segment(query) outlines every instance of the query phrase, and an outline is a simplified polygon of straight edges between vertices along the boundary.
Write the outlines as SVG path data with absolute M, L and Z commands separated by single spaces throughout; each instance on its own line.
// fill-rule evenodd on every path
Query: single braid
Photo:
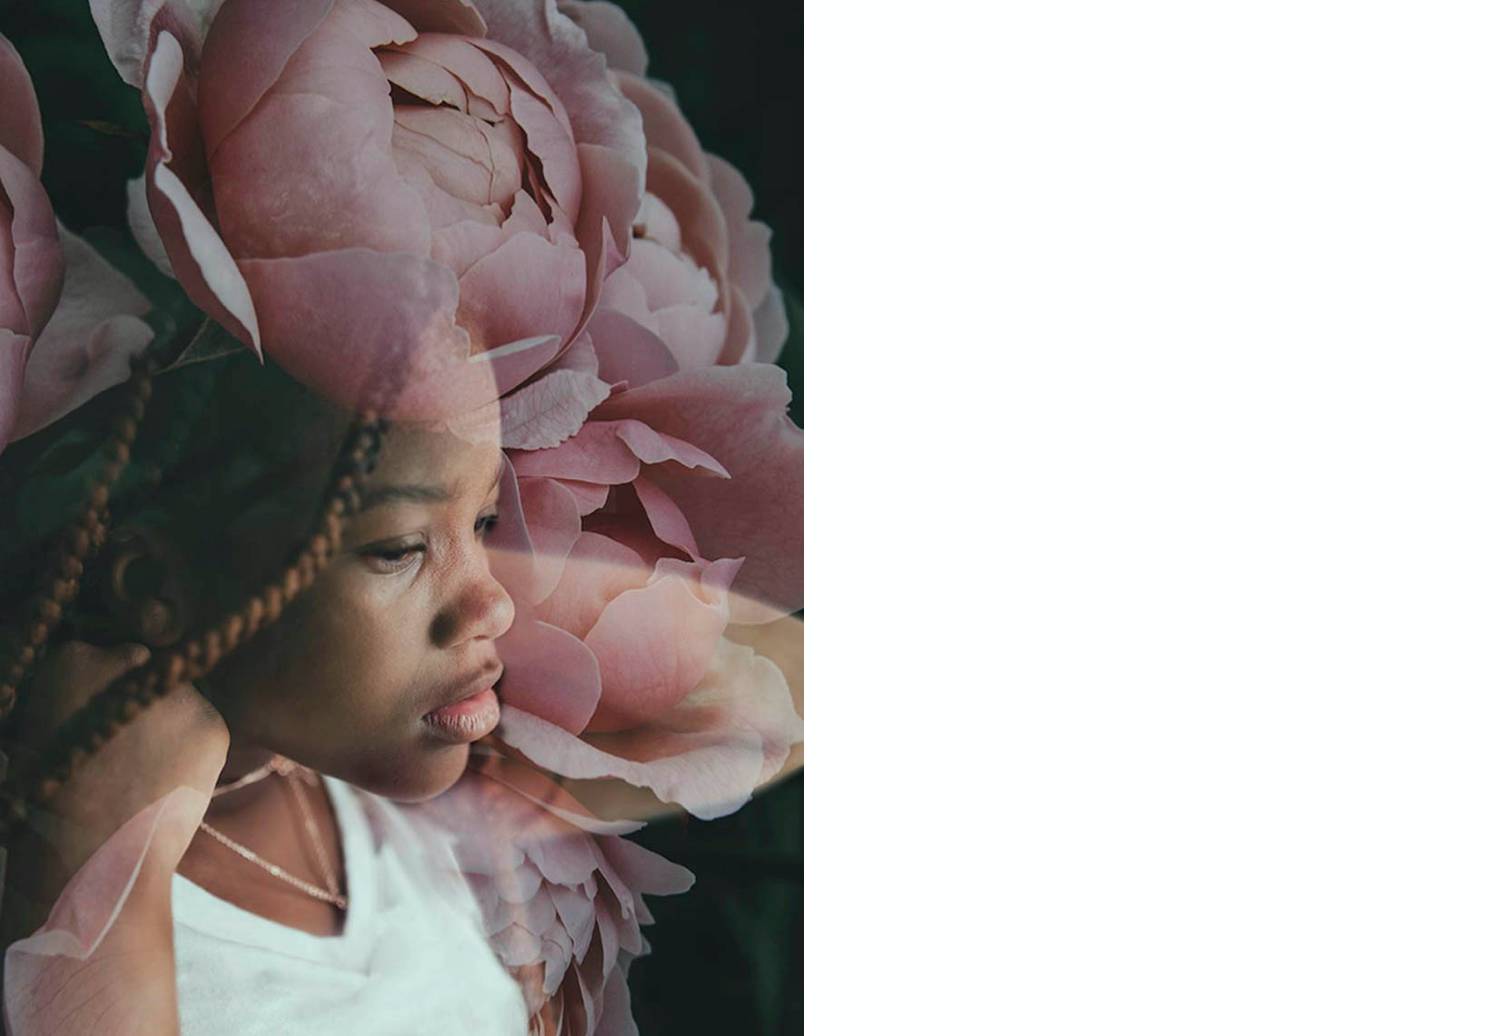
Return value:
M 345 520 L 358 510 L 362 487 L 373 469 L 388 425 L 373 412 L 362 413 L 352 426 L 336 464 L 321 513 L 311 533 L 278 579 L 272 580 L 239 609 L 194 640 L 120 676 L 65 722 L 29 776 L 19 780 L 7 779 L 8 790 L 0 791 L 0 841 L 28 816 L 29 803 L 44 803 L 54 797 L 75 771 L 115 733 L 148 706 L 184 681 L 199 680 L 244 642 L 280 618 L 287 606 L 310 585 L 340 547 Z
M 83 514 L 60 535 L 55 559 L 43 577 L 28 616 L 21 624 L 9 656 L 0 667 L 0 721 L 12 713 L 19 690 L 67 607 L 77 595 L 85 561 L 103 544 L 109 524 L 108 504 L 111 491 L 129 459 L 139 425 L 153 391 L 149 366 L 143 355 L 132 358 L 127 405 L 115 423 L 100 453 L 105 459 L 104 468 L 90 488 Z

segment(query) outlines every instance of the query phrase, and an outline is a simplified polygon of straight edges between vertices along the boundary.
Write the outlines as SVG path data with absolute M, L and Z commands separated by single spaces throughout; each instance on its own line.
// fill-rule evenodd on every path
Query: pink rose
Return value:
M 127 379 L 130 359 L 150 342 L 152 332 L 142 318 L 150 306 L 126 276 L 113 269 L 88 243 L 59 224 L 39 180 L 43 148 L 40 115 L 33 86 L 15 48 L 0 36 L 0 173 L 0 447 L 39 430 L 95 395 Z
M 495 399 L 563 353 L 586 323 L 607 275 L 622 263 L 642 191 L 645 159 L 638 114 L 612 82 L 582 31 L 545 0 L 228 0 L 219 7 L 143 0 L 136 4 L 95 5 L 96 19 L 121 73 L 140 82 L 152 130 L 144 195 L 162 252 L 190 296 L 245 343 L 271 356 L 301 380 L 342 402 L 359 402 L 381 378 L 395 375 L 406 390 L 398 414 L 432 409 L 431 399 L 414 397 L 413 384 L 456 368 L 464 372 L 466 405 Z M 487 366 L 461 362 L 484 353 Z

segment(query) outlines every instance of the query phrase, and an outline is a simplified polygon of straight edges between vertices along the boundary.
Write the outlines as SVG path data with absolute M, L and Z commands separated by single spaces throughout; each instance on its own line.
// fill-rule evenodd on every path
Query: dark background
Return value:
M 802 1032 L 802 868 L 803 780 L 800 774 L 761 796 L 732 816 L 708 823 L 686 819 L 653 824 L 634 839 L 695 872 L 698 883 L 684 895 L 648 901 L 658 923 L 645 931 L 653 953 L 634 964 L 630 977 L 635 1017 L 643 1036 L 766 1036 Z M 630 0 L 620 3 L 640 29 L 650 56 L 647 75 L 669 82 L 705 149 L 727 159 L 745 175 L 756 195 L 755 216 L 772 227 L 773 272 L 787 299 L 793 332 L 778 363 L 788 372 L 794 421 L 802 426 L 802 12 L 800 3 L 710 3 L 699 0 Z
M 687 894 L 650 901 L 658 923 L 646 930 L 653 952 L 633 965 L 631 980 L 635 1016 L 643 1036 L 784 1034 L 802 1032 L 802 779 L 799 775 L 763 795 L 730 817 L 709 823 L 684 819 L 656 823 L 635 840 L 696 872 L 697 884 Z M 669 82 L 706 149 L 727 159 L 743 172 L 756 195 L 755 215 L 772 228 L 773 274 L 786 296 L 793 333 L 778 363 L 788 372 L 793 420 L 802 425 L 802 15 L 800 3 L 708 3 L 703 0 L 624 0 L 621 4 L 642 32 L 651 58 L 648 75 Z M 146 125 L 138 94 L 118 79 L 97 37 L 85 0 L 0 0 L 0 31 L 18 47 L 37 85 L 47 140 L 43 179 L 60 219 L 124 265 L 133 251 L 125 225 L 123 185 L 144 163 Z M 153 295 L 149 262 L 129 263 L 129 272 Z

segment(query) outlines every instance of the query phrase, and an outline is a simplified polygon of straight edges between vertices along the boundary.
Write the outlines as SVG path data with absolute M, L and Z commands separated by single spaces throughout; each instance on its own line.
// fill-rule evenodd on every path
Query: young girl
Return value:
M 721 817 L 796 763 L 801 720 L 772 636 L 800 595 L 800 432 L 787 421 L 785 376 L 767 363 L 786 332 L 743 180 L 701 149 L 668 96 L 644 80 L 644 49 L 611 5 L 517 0 L 229 0 L 222 4 L 117 2 L 91 4 L 112 63 L 139 90 L 151 137 L 128 217 L 141 251 L 175 282 L 151 310 L 88 245 L 54 224 L 40 185 L 40 126 L 18 56 L 0 46 L 0 87 L 12 116 L 0 122 L 0 345 L 0 432 L 0 616 L 15 635 L 0 654 L 6 1023 L 11 1032 L 633 1032 L 625 976 L 651 917 L 642 896 L 684 891 L 692 876 L 622 837 L 655 811 Z
M 526 1032 L 527 1014 L 520 989 L 487 948 L 481 920 L 456 871 L 420 858 L 440 837 L 384 803 L 427 801 L 459 782 L 471 747 L 500 720 L 495 690 L 504 669 L 495 646 L 514 618 L 514 604 L 491 572 L 482 538 L 498 518 L 499 433 L 462 439 L 444 428 L 395 423 L 381 433 L 379 458 L 317 576 L 281 612 L 192 684 L 180 683 L 107 742 L 11 846 L 4 917 L 12 939 L 35 928 L 44 906 L 119 829 L 154 811 L 157 831 L 115 919 L 86 918 L 78 941 L 102 940 L 80 960 L 37 954 L 49 937 L 22 939 L 7 954 L 7 1014 L 16 1031 L 105 1031 L 94 1022 L 145 1032 L 406 1032 Z M 13 741 L 20 756 L 55 733 L 84 700 L 158 652 L 201 638 L 275 579 L 282 557 L 318 516 L 319 489 L 329 481 L 350 419 L 276 371 L 239 357 L 216 372 L 191 451 L 218 462 L 194 482 L 187 458 L 168 468 L 157 491 L 117 503 L 111 529 L 68 623 L 107 647 L 64 640 L 39 668 Z M 180 423 L 209 372 L 188 370 L 159 377 L 155 406 Z M 277 415 L 272 428 L 239 423 L 250 399 Z M 3 457 L 12 473 L 34 460 L 35 448 Z M 93 881 L 125 881 L 95 859 Z M 160 421 L 145 423 L 143 437 L 165 434 Z M 119 406 L 117 391 L 98 403 Z

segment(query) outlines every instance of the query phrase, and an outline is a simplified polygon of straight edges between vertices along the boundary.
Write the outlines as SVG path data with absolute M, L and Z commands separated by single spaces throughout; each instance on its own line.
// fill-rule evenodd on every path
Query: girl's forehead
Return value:
M 372 488 L 390 482 L 435 486 L 461 493 L 479 483 L 481 489 L 492 485 L 503 459 L 497 425 L 489 437 L 458 435 L 447 428 L 394 424 L 386 432 L 371 481 Z

